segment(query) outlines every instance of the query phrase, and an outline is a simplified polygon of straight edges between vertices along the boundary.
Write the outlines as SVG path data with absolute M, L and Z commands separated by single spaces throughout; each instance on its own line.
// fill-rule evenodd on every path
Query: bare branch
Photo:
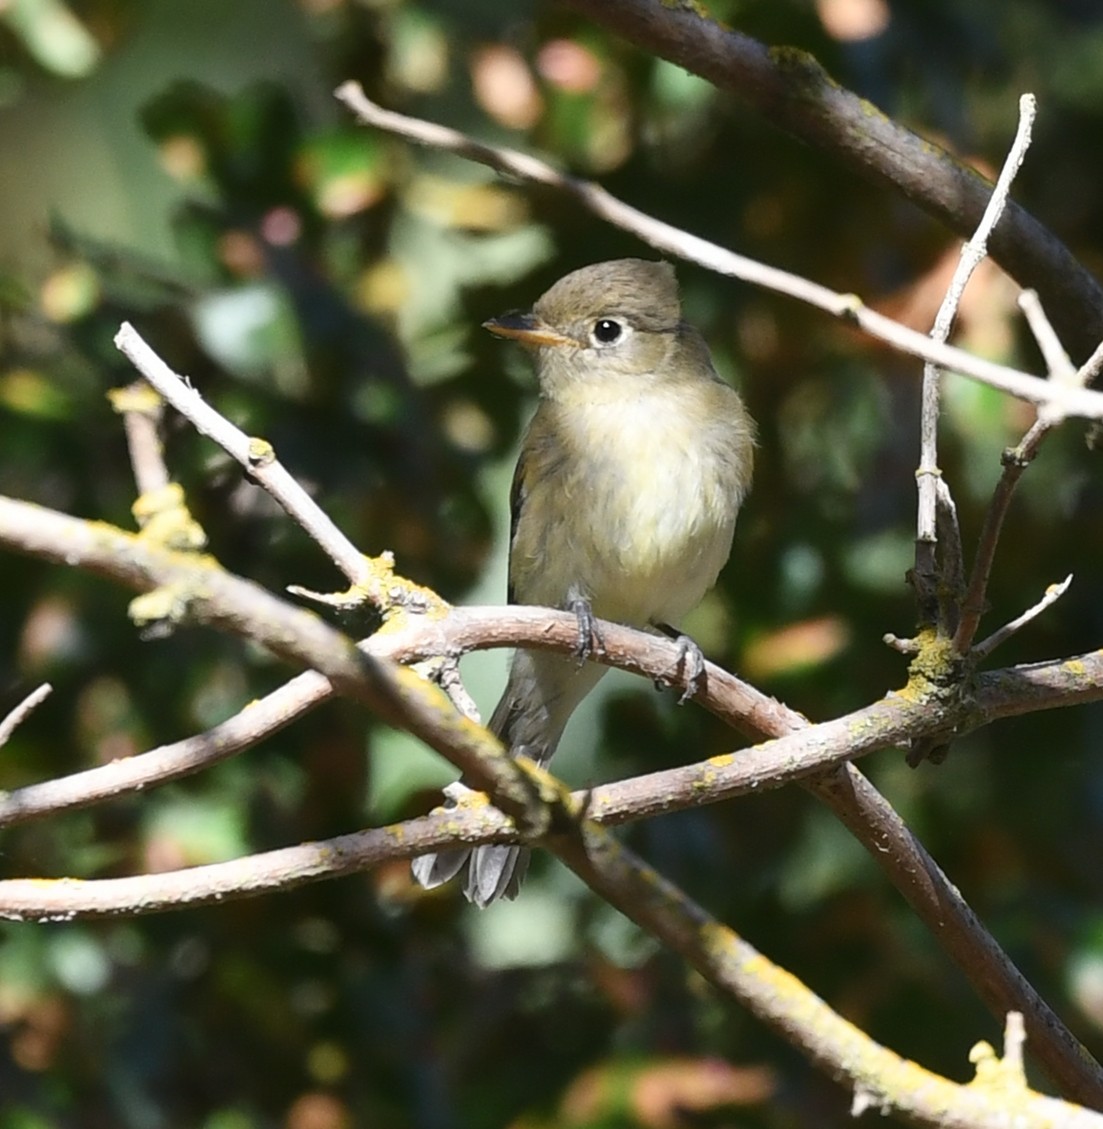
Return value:
M 422 664 L 422 674 L 436 682 L 447 695 L 459 713 L 476 724 L 481 724 L 481 716 L 475 701 L 468 691 L 462 679 L 457 661 L 454 656 L 443 657 L 439 656 Z
M 1044 595 L 1037 603 L 984 640 L 972 647 L 971 652 L 975 658 L 980 659 L 988 655 L 993 650 L 1032 621 L 1060 598 L 1066 592 L 1072 581 L 1072 575 L 1068 574 L 1064 581 L 1048 586 Z
M 887 805 L 852 766 L 817 780 L 810 777 L 870 751 L 995 717 L 1103 697 L 1103 657 L 1095 653 L 1077 661 L 981 675 L 974 700 L 953 707 L 911 697 L 890 697 L 850 716 L 808 729 L 805 719 L 709 664 L 699 701 L 739 728 L 780 738 L 730 756 L 593 789 L 576 798 L 595 820 L 613 823 L 741 795 L 801 779 L 842 817 L 999 1014 L 1014 1006 L 1026 1012 L 1036 1052 L 1052 1075 L 1073 1093 L 1103 1095 L 1103 1086 L 1076 1043 L 985 932 L 955 889 Z M 90 568 L 139 588 L 174 580 L 180 554 L 22 503 L 0 500 L 0 544 Z M 409 616 L 402 633 L 388 631 L 367 641 L 388 657 L 455 656 L 474 646 L 524 644 L 570 650 L 578 636 L 574 616 L 526 607 L 451 610 L 445 615 Z M 256 611 L 251 586 L 213 570 L 203 572 L 203 601 L 191 609 L 213 623 L 269 642 L 274 631 L 281 640 L 278 652 L 314 665 L 333 667 L 333 657 L 318 660 L 319 644 L 312 640 L 314 616 L 293 608 L 291 621 L 266 602 Z M 480 805 L 393 830 L 385 840 L 370 839 L 365 859 L 408 857 L 451 843 L 513 838 L 515 826 L 494 808 Z M 652 678 L 669 673 L 676 644 L 612 623 L 602 625 L 605 659 Z M 281 856 L 277 874 L 258 878 L 243 859 L 242 894 L 274 888 L 270 883 L 308 881 L 338 873 L 349 858 L 342 839 L 331 857 L 335 870 L 325 870 L 314 856 Z M 81 911 L 68 892 L 62 909 L 56 901 L 24 902 L 27 886 L 0 886 L 0 910 L 19 916 L 74 912 L 122 911 L 123 902 L 100 902 L 97 884 L 80 885 L 87 898 Z M 192 771 L 216 751 L 199 737 L 158 754 L 181 771 Z M 205 872 L 164 887 L 169 899 L 225 898 L 234 884 L 197 885 Z M 140 758 L 95 770 L 97 788 L 120 786 L 119 773 L 133 772 L 135 781 L 157 769 L 155 753 L 145 766 Z M 25 788 L 0 809 L 12 821 L 44 809 L 50 793 L 28 796 Z M 327 691 L 315 675 L 302 675 L 287 697 L 311 704 Z M 166 876 L 158 875 L 145 886 L 123 887 L 138 897 L 125 911 L 180 903 L 151 900 L 151 889 Z M 280 704 L 266 701 L 253 706 L 274 725 L 279 725 Z M 437 735 L 421 723 L 415 731 L 439 747 Z M 228 725 L 244 743 L 243 720 Z M 294 632 L 307 623 L 307 638 L 299 645 Z M 303 875 L 287 859 L 306 860 Z M 70 780 L 70 794 L 89 784 Z
M 911 1123 L 924 1126 L 1003 1127 L 1007 1121 L 1007 1091 L 971 1086 L 958 1090 L 875 1044 L 860 1029 L 844 1020 L 793 976 L 772 963 L 733 930 L 718 921 L 591 821 L 552 819 L 552 826 L 570 829 L 550 842 L 556 853 L 602 897 L 686 959 L 706 979 L 738 1001 L 838 1081 L 863 1094 L 866 1102 L 886 1113 L 896 1110 Z M 1103 1126 L 1103 1115 L 1033 1095 L 1024 1086 L 1014 1093 L 1014 1112 L 1029 1124 L 1052 1127 L 1074 1124 Z
M 1103 341 L 1101 341 L 1078 371 L 1077 376 L 1078 382 L 1086 386 L 1092 384 L 1103 369 Z
M 357 701 L 425 741 L 491 793 L 499 806 L 523 823 L 529 811 L 540 809 L 530 779 L 519 762 L 503 756 L 500 743 L 485 731 L 466 722 L 461 724 L 447 697 L 413 671 L 359 651 L 350 639 L 311 612 L 291 606 L 254 584 L 225 572 L 211 558 L 169 549 L 156 542 L 98 523 L 85 522 L 27 503 L 0 497 L 0 544 L 25 553 L 110 577 L 144 592 L 164 593 L 173 618 L 190 618 L 248 638 L 290 662 L 325 674 L 338 692 Z
M 1021 292 L 1018 298 L 1018 304 L 1037 343 L 1045 361 L 1049 377 L 1064 380 L 1075 378 L 1076 370 L 1046 314 L 1036 292 L 1028 289 Z
M 936 531 L 940 548 L 940 559 L 941 583 L 936 594 L 939 622 L 952 632 L 956 628 L 960 604 L 965 588 L 964 555 L 960 526 L 955 503 L 949 488 L 944 479 L 939 475 L 935 481 L 936 505 Z
M 700 701 L 741 730 L 783 736 L 738 754 L 594 789 L 577 798 L 594 819 L 610 823 L 723 799 L 811 776 L 872 750 L 999 716 L 1103 697 L 1103 658 L 1097 652 L 1078 661 L 981 676 L 974 700 L 949 706 L 914 695 L 892 696 L 856 714 L 811 728 L 801 717 L 709 664 Z M 1075 1042 L 979 924 L 957 892 L 895 814 L 852 765 L 806 784 L 844 819 L 999 1015 L 1016 1006 L 1026 1013 L 1038 1056 L 1071 1094 L 1103 1096 L 1103 1086 Z M 0 544 L 90 568 L 139 588 L 176 579 L 180 556 L 124 534 L 0 498 Z M 404 651 L 389 630 L 367 644 L 393 649 L 388 657 L 454 656 L 475 645 L 529 644 L 569 650 L 577 640 L 574 616 L 514 606 L 506 609 L 451 609 L 445 616 L 407 617 Z M 290 621 L 266 603 L 254 614 L 248 585 L 213 570 L 203 572 L 203 601 L 191 609 L 216 624 L 246 635 L 281 639 L 277 652 L 318 666 L 319 645 L 308 636 L 300 653 L 293 631 L 316 618 L 295 608 Z M 480 805 L 419 826 L 433 840 L 407 836 L 406 825 L 391 834 L 392 857 L 408 857 L 450 843 L 515 837 L 514 825 L 495 809 Z M 602 626 L 606 661 L 654 678 L 670 672 L 675 643 L 612 624 Z M 10 888 L 0 885 L 0 908 L 24 916 L 36 912 L 24 902 L 1 900 Z M 439 748 L 439 734 L 421 721 L 414 731 Z M 160 905 L 147 886 L 139 888 L 142 906 Z M 310 855 L 306 880 L 326 876 Z M 171 897 L 205 895 L 184 883 Z M 100 905 L 93 885 L 85 885 L 94 913 Z M 77 912 L 71 901 L 63 911 L 52 901 L 47 912 Z M 334 865 L 346 858 L 339 844 Z M 469 730 L 460 730 L 465 741 L 475 740 Z M 226 606 L 236 606 L 236 613 L 227 619 Z M 242 893 L 257 889 L 250 878 Z M 212 896 L 229 896 L 221 886 Z M 449 730 L 446 745 L 458 738 Z M 343 663 L 339 677 L 348 684 Z
M 1004 520 L 1019 480 L 1051 429 L 1065 419 L 1064 413 L 1052 403 L 1040 409 L 1037 417 L 1017 447 L 1005 450 L 1002 458 L 1003 470 L 987 509 L 968 586 L 961 607 L 961 618 L 953 638 L 953 647 L 956 654 L 963 655 L 969 652 L 985 608 L 987 589 Z M 1019 301 L 1049 363 L 1057 365 L 1050 372 L 1051 383 L 1065 387 L 1080 387 L 1103 366 L 1103 343 L 1078 370 L 1072 371 L 1061 348 L 1054 348 L 1048 338 L 1053 335 L 1044 311 L 1036 296 L 1024 294 Z
M 1023 1049 L 1026 1041 L 1026 1034 L 1023 1022 L 1023 1016 L 1019 1013 L 1013 1011 L 1008 1013 L 1004 1036 L 1004 1062 L 1021 1078 L 1025 1078 Z
M 151 494 L 162 490 L 169 485 L 171 478 L 164 460 L 159 427 L 163 412 L 163 399 L 146 382 L 139 381 L 127 387 L 112 390 L 108 396 L 114 410 L 122 416 L 130 458 L 139 494 Z
M 992 1127 L 1007 1125 L 1006 1092 L 983 1086 L 957 1086 L 886 1050 L 832 1010 L 800 981 L 768 960 L 731 929 L 718 922 L 584 815 L 584 804 L 561 793 L 549 801 L 563 809 L 552 825 L 562 829 L 551 846 L 605 899 L 680 954 L 706 979 L 740 1002 L 833 1077 L 864 1095 L 869 1105 L 903 1114 L 914 1124 L 940 1129 L 947 1126 Z M 0 883 L 0 914 L 14 897 L 30 910 L 21 915 L 41 920 L 70 920 L 89 886 L 98 889 L 97 912 L 102 915 L 151 910 L 277 889 L 326 876 L 359 870 L 393 854 L 396 843 L 407 857 L 443 844 L 427 830 L 428 818 L 404 824 L 400 833 L 390 828 L 266 853 L 248 859 L 139 878 L 81 881 L 8 880 Z M 1024 1126 L 1100 1129 L 1102 1116 L 1023 1089 L 1014 1094 L 1016 1120 Z
M 52 686 L 48 683 L 43 683 L 28 695 L 0 721 L 0 748 L 7 744 L 14 732 L 49 695 L 52 691 Z
M 619 822 L 728 799 L 807 778 L 884 747 L 904 746 L 912 737 L 959 729 L 968 720 L 980 717 L 984 722 L 1028 712 L 1077 705 L 1103 699 L 1103 656 L 1094 651 L 1069 662 L 1042 663 L 981 674 L 969 706 L 933 712 L 925 701 L 894 695 L 841 718 L 816 725 L 716 665 L 708 662 L 697 702 L 731 726 L 755 740 L 778 738 L 729 755 L 596 787 L 590 793 L 594 819 Z M 165 747 L 53 781 L 25 786 L 0 799 L 0 827 L 186 776 L 254 744 L 333 696 L 334 689 L 322 675 L 307 671 L 208 732 Z M 576 642 L 577 623 L 570 613 L 528 606 L 452 608 L 442 616 L 409 618 L 399 629 L 376 634 L 359 645 L 378 660 L 410 663 L 441 655 L 453 658 L 477 649 L 524 646 L 569 653 Z M 650 680 L 662 679 L 671 672 L 678 646 L 665 638 L 612 623 L 602 623 L 602 662 Z M 0 545 L 4 542 L 3 509 L 0 505 Z
M 910 736 L 965 724 L 966 707 L 948 711 L 932 721 L 927 704 L 896 694 L 842 717 L 814 725 L 709 663 L 700 702 L 721 719 L 763 727 L 760 735 L 778 734 L 775 739 L 722 756 L 583 790 L 574 795 L 595 822 L 611 825 L 755 794 L 801 780 L 814 786 L 813 791 L 831 793 L 831 807 L 841 810 L 835 795 L 841 787 L 855 789 L 855 777 L 844 783 L 831 770 L 884 747 L 903 744 Z M 462 652 L 480 645 L 531 645 L 568 653 L 576 640 L 577 627 L 573 615 L 533 607 L 454 608 L 447 623 L 412 618 L 403 639 L 374 636 L 364 646 L 377 645 L 381 656 L 411 658 L 451 646 Z M 980 674 L 970 708 L 984 724 L 998 718 L 1103 699 L 1103 654 L 1095 651 L 1074 658 Z M 483 842 L 516 834 L 508 818 L 484 804 L 398 825 L 388 851 L 373 845 L 371 861 L 356 865 L 356 869 L 448 844 L 448 822 L 452 818 L 457 842 Z M 669 669 L 676 643 L 613 623 L 602 623 L 605 662 L 647 676 Z M 894 832 L 885 831 L 887 804 L 863 777 L 857 805 L 865 811 L 862 822 L 878 829 L 878 855 L 890 858 L 899 845 Z M 250 708 L 272 716 L 278 695 L 298 691 L 309 706 L 317 702 L 302 690 L 307 679 L 325 680 L 307 673 Z M 318 878 L 345 873 L 340 850 L 331 870 L 310 870 Z M 929 886 L 933 864 L 924 852 L 923 874 L 922 883 Z M 202 739 L 209 747 L 226 732 L 220 726 Z M 939 910 L 939 935 L 949 928 L 943 903 Z M 88 779 L 113 765 L 76 775 Z M 4 822 L 18 822 L 5 805 Z M 229 887 L 218 887 L 218 897 L 231 896 Z M 80 912 L 94 912 L 96 907 L 84 901 Z M 894 864 L 904 869 L 910 860 L 902 856 Z M 143 758 L 135 757 L 118 763 L 120 768 Z M 142 755 L 153 759 L 167 748 Z M 0 892 L 12 889 L 0 882 Z
M 1056 403 L 1066 414 L 1103 419 L 1103 393 L 1077 388 L 1059 388 L 1035 376 L 994 363 L 933 340 L 866 307 L 857 295 L 837 293 L 820 285 L 737 254 L 656 219 L 620 201 L 596 184 L 569 177 L 527 154 L 480 143 L 451 128 L 388 111 L 370 101 L 356 82 L 343 84 L 336 93 L 364 123 L 489 166 L 503 174 L 555 187 L 574 197 L 595 214 L 659 250 L 697 264 L 716 273 L 733 277 L 795 298 L 849 322 L 902 351 L 933 362 L 1032 403 Z
M 991 183 L 927 139 L 917 136 L 832 79 L 809 54 L 789 47 L 770 48 L 710 18 L 699 5 L 652 0 L 557 0 L 561 7 L 573 9 L 592 23 L 606 27 L 647 52 L 665 58 L 737 96 L 775 126 L 824 151 L 861 176 L 901 194 L 964 238 L 974 230 L 990 197 Z M 991 254 L 1004 270 L 1025 287 L 1037 288 L 1050 311 L 1055 311 L 1061 337 L 1081 356 L 1103 338 L 1103 288 L 1066 247 L 1028 212 L 1012 201 L 991 238 Z
M 0 828 L 64 811 L 87 807 L 105 800 L 143 790 L 198 772 L 259 743 L 334 694 L 330 683 L 319 673 L 305 672 L 209 731 L 171 744 L 65 776 L 28 785 L 0 794 Z
M 928 360 L 923 370 L 919 467 L 917 471 L 918 499 L 916 554 L 914 577 L 922 622 L 932 622 L 932 611 L 937 602 L 939 571 L 935 563 L 937 486 L 941 473 L 938 467 L 937 433 L 940 410 L 941 367 Z M 952 279 L 938 311 L 930 337 L 939 342 L 947 342 L 962 297 L 969 280 L 986 255 L 988 239 L 1004 211 L 1013 181 L 1029 147 L 1036 106 L 1033 94 L 1020 97 L 1018 129 L 1015 138 L 977 228 L 972 236 L 963 246 Z M 952 636 L 954 628 L 939 613 L 938 626 L 940 634 Z
M 204 401 L 200 394 L 164 363 L 129 323 L 124 323 L 114 340 L 116 345 L 160 395 L 190 421 L 200 433 L 212 439 L 237 461 L 253 479 L 263 486 L 321 547 L 354 586 L 370 580 L 371 565 L 278 461 L 271 445 L 263 439 L 249 437 Z
M 882 635 L 882 642 L 891 648 L 904 655 L 915 655 L 919 653 L 920 649 L 920 644 L 915 638 L 901 638 L 890 632 Z

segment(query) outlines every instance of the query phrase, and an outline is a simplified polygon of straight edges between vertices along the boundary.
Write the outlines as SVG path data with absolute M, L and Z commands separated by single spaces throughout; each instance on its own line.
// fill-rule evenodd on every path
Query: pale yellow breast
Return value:
M 576 594 L 590 598 L 595 615 L 627 623 L 678 622 L 712 586 L 730 551 L 736 515 L 749 478 L 750 429 L 737 395 L 724 385 L 705 382 L 645 389 L 637 395 L 582 399 L 555 406 L 552 442 L 547 443 L 544 473 L 534 466 L 513 549 L 513 572 L 519 600 L 564 605 Z

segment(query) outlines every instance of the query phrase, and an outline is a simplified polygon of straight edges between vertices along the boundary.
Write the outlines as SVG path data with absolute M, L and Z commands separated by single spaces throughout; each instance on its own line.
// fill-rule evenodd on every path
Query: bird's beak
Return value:
M 558 346 L 578 347 L 578 342 L 558 332 L 534 314 L 513 311 L 485 321 L 483 327 L 498 336 L 517 340 L 529 347 Z

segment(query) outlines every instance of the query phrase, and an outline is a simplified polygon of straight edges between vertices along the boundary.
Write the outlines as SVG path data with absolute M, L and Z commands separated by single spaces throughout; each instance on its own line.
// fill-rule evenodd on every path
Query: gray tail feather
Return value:
M 529 862 L 530 850 L 516 845 L 500 845 L 492 844 L 469 849 L 450 850 L 418 857 L 411 864 L 414 878 L 424 889 L 432 889 L 449 881 L 464 871 L 464 894 L 467 899 L 481 909 L 502 897 L 510 901 L 517 896 Z
M 430 890 L 446 883 L 456 876 L 467 863 L 470 851 L 466 849 L 456 849 L 433 854 L 422 855 L 412 860 L 411 867 L 414 878 L 421 887 Z
M 521 754 L 543 766 L 549 762 L 572 710 L 601 677 L 605 668 L 587 663 L 584 667 L 562 657 L 518 651 L 513 658 L 509 683 L 487 726 L 516 756 Z M 465 898 L 482 908 L 500 898 L 515 899 L 528 867 L 530 850 L 517 845 L 491 844 L 470 849 L 460 848 L 422 856 L 412 861 L 413 878 L 424 888 L 432 889 L 463 873 Z M 446 806 L 452 806 L 466 789 L 459 782 L 445 788 Z

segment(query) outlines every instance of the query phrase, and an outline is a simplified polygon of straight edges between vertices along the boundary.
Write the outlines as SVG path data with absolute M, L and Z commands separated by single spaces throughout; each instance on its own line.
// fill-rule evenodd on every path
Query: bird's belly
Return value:
M 534 509 L 559 516 L 544 526 L 539 556 L 544 565 L 525 602 L 565 605 L 580 595 L 590 600 L 595 615 L 625 623 L 678 622 L 713 585 L 728 556 L 743 486 L 729 445 L 709 442 L 699 429 L 687 427 L 664 405 L 651 405 L 635 414 L 622 404 L 611 413 L 589 413 L 585 461 L 564 467 L 555 484 L 556 495 Z
M 594 525 L 590 531 L 591 542 L 579 574 L 597 615 L 624 623 L 678 622 L 712 586 L 729 555 L 734 527 L 734 504 L 722 495 L 715 475 L 702 466 L 656 467 L 637 468 L 621 483 L 611 483 L 609 512 L 621 515 L 620 519 Z

